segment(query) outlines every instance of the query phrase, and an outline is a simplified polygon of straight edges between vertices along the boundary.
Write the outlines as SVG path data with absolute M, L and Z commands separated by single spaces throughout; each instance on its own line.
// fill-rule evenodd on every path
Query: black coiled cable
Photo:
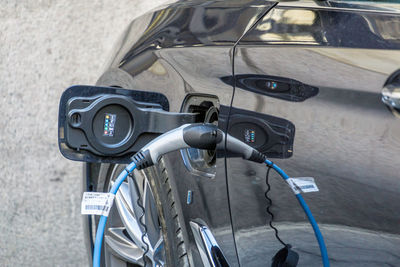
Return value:
M 136 200 L 138 206 L 139 206 L 142 211 L 142 213 L 139 219 L 139 222 L 142 227 L 143 225 L 144 231 L 142 234 L 141 239 L 142 241 L 145 245 L 146 246 L 144 251 L 142 255 L 142 258 L 144 263 L 144 267 L 146 267 L 147 263 L 145 257 L 149 250 L 149 246 L 147 242 L 145 241 L 144 237 L 146 236 L 147 232 L 147 227 L 143 221 L 145 215 L 145 211 L 144 207 L 140 202 L 141 197 L 140 196 L 140 191 L 138 194 L 137 202 Z M 129 175 L 131 179 L 134 179 L 133 175 L 131 174 Z
M 268 194 L 271 189 L 271 187 L 269 183 L 269 173 L 271 169 L 271 166 L 267 165 L 268 169 L 266 175 L 266 181 L 267 189 L 264 195 L 268 202 L 268 204 L 266 210 L 269 215 L 270 215 L 269 226 L 274 230 L 275 234 L 275 236 L 280 243 L 284 246 L 287 247 L 288 245 L 284 242 L 281 239 L 278 234 L 278 229 L 273 226 L 272 223 L 274 216 L 272 212 L 271 213 L 270 208 L 272 205 L 272 200 L 273 199 L 269 198 Z

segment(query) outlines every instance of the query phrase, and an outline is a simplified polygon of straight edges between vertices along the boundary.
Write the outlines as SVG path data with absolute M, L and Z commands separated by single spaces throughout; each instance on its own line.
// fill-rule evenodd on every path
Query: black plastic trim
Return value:
M 163 94 L 150 92 L 108 87 L 86 86 L 72 86 L 65 91 L 61 97 L 59 111 L 59 148 L 64 157 L 77 161 L 111 163 L 129 163 L 131 156 L 151 141 L 163 133 L 187 123 L 196 122 L 196 114 L 190 113 L 168 113 L 169 105 L 168 100 Z M 100 123 L 93 123 L 100 111 L 114 105 L 124 112 L 120 125 L 124 127 L 124 133 L 117 138 L 104 138 L 98 131 L 94 131 Z

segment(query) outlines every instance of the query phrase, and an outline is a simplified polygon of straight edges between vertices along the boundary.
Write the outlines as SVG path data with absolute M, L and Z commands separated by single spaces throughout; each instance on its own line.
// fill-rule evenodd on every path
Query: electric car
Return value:
M 195 122 L 215 123 L 222 130 L 256 147 L 293 177 L 314 177 L 318 191 L 303 194 L 323 232 L 332 266 L 400 266 L 400 4 L 393 1 L 271 1 L 249 0 L 235 1 L 194 0 L 173 2 L 133 20 L 116 43 L 105 71 L 97 81 L 97 86 L 119 88 L 159 93 L 167 98 L 169 112 L 194 113 Z M 272 225 L 279 231 L 276 235 L 300 255 L 298 266 L 321 266 L 321 258 L 313 232 L 290 189 L 272 171 L 267 185 L 265 165 L 249 162 L 228 152 L 220 153 L 213 150 L 184 149 L 164 155 L 154 167 L 135 172 L 120 188 L 109 216 L 105 233 L 102 266 L 266 266 L 282 247 L 269 223 L 272 218 L 267 209 L 273 214 Z M 108 191 L 116 177 L 126 165 L 113 163 L 86 163 L 83 174 L 84 191 Z M 84 216 L 85 237 L 91 261 L 98 216 Z M 138 211 L 139 203 L 146 211 L 141 219 Z M 143 244 L 142 237 L 145 230 L 150 244 Z M 140 226 L 142 218 L 146 228 Z

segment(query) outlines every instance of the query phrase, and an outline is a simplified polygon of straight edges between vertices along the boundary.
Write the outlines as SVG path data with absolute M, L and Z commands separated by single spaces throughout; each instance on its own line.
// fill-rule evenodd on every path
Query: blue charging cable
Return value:
M 314 218 L 308 206 L 300 193 L 296 193 L 295 195 L 299 203 L 307 216 L 310 223 L 313 229 L 320 248 L 323 264 L 324 267 L 329 267 L 330 265 L 327 251 L 322 234 L 315 219 Z M 107 220 L 107 216 L 102 216 L 101 215 L 96 234 L 96 238 L 94 247 L 93 262 L 93 267 L 100 267 L 101 251 L 104 233 Z M 116 194 L 119 188 L 129 174 L 136 168 L 136 164 L 133 162 L 123 170 L 115 181 L 109 193 Z M 272 168 L 286 181 L 290 178 L 285 172 L 270 160 L 265 160 L 265 162 L 268 166 Z
M 110 191 L 114 195 L 117 193 L 119 188 L 128 175 L 136 168 L 139 170 L 154 165 L 158 160 L 160 156 L 174 150 L 191 147 L 202 149 L 209 149 L 219 143 L 223 143 L 223 134 L 215 125 L 199 124 L 188 124 L 172 130 L 156 138 L 148 144 L 132 157 L 133 162 L 131 163 L 123 170 L 114 183 Z M 312 226 L 320 248 L 324 267 L 330 266 L 326 247 L 322 235 L 316 222 L 303 198 L 300 193 L 293 184 L 293 182 L 286 173 L 271 161 L 266 159 L 264 155 L 236 138 L 227 135 L 225 144 L 227 144 L 230 151 L 237 153 L 242 154 L 243 158 L 255 162 L 262 163 L 266 163 L 268 167 L 272 168 L 290 185 L 309 220 Z M 107 216 L 101 216 L 96 233 L 96 238 L 94 247 L 93 262 L 93 267 L 100 267 L 101 255 L 101 250 L 105 228 L 107 220 Z
M 323 264 L 324 267 L 329 267 L 330 265 L 327 251 L 322 234 L 315 219 L 314 218 L 308 206 L 300 193 L 296 193 L 295 195 L 299 203 L 307 216 L 310 223 L 313 229 L 320 248 Z M 94 247 L 93 262 L 93 267 L 100 267 L 101 251 L 103 239 L 105 228 L 107 221 L 107 216 L 102 216 L 101 215 L 96 234 L 96 238 Z M 136 164 L 132 162 L 123 170 L 115 181 L 109 193 L 116 194 L 119 188 L 129 174 L 136 168 Z M 265 160 L 265 162 L 268 166 L 272 168 L 287 182 L 290 178 L 286 173 L 270 160 Z
M 93 262 L 93 267 L 100 267 L 101 257 L 101 251 L 104 233 L 107 220 L 107 216 L 102 215 L 100 218 L 97 229 L 95 243 L 94 247 Z M 117 193 L 119 188 L 129 174 L 136 168 L 136 163 L 132 162 L 122 171 L 115 181 L 110 191 L 110 193 L 115 194 Z
M 316 221 L 311 212 L 309 208 L 301 194 L 300 193 L 295 193 L 295 195 L 299 203 L 303 209 L 308 218 L 309 221 L 313 229 L 320 248 L 323 264 L 324 267 L 329 267 L 330 265 L 326 246 L 321 232 Z M 285 172 L 271 161 L 269 160 L 265 160 L 265 162 L 268 166 L 272 168 L 287 182 L 290 178 Z

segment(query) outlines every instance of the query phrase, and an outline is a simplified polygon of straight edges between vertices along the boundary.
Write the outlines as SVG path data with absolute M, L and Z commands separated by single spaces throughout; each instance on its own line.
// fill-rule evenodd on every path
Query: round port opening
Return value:
M 204 122 L 207 123 L 211 123 L 217 126 L 218 124 L 218 110 L 215 106 L 211 106 L 206 112 Z M 211 166 L 215 164 L 216 162 L 216 150 L 207 150 L 205 153 L 204 158 L 205 162 L 209 165 Z
M 219 101 L 218 97 L 212 95 L 194 94 L 189 94 L 184 100 L 181 111 L 184 112 L 197 113 L 197 118 L 196 122 L 201 123 L 212 123 L 216 126 L 218 124 L 219 106 Z M 187 169 L 192 173 L 209 178 L 215 177 L 216 171 L 216 150 L 203 150 L 191 148 L 181 150 L 181 152 L 183 161 Z

